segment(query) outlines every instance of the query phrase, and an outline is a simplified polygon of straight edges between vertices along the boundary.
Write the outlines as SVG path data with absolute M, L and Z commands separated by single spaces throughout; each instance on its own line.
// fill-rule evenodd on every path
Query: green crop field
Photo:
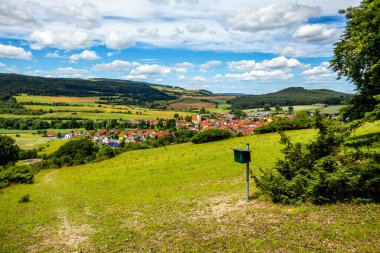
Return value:
M 254 197 L 256 190 L 252 182 L 251 187 L 251 200 L 247 205 L 244 201 L 244 165 L 233 162 L 232 147 L 244 148 L 246 142 L 250 143 L 252 151 L 252 173 L 259 174 L 259 168 L 269 169 L 280 155 L 279 134 L 266 134 L 231 139 L 224 141 L 197 145 L 189 143 L 153 149 L 128 152 L 106 161 L 68 168 L 40 172 L 36 177 L 35 183 L 30 185 L 14 185 L 0 191 L 0 252 L 254 252 L 380 252 L 380 205 L 374 204 L 360 205 L 342 204 L 319 206 L 308 204 L 286 206 L 275 204 L 265 199 Z M 306 142 L 315 136 L 315 130 L 299 130 L 287 132 L 294 140 Z M 366 126 L 356 134 L 379 133 L 379 121 Z M 30 202 L 21 204 L 17 201 L 25 194 L 30 194 Z

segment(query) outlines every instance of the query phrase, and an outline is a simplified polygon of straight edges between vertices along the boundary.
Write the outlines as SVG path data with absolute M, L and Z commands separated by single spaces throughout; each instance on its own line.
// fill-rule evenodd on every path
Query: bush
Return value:
M 33 183 L 33 174 L 27 166 L 19 166 L 21 167 L 15 166 L 11 166 L 13 167 L 0 167 L 0 188 L 3 188 L 9 186 L 10 184 L 25 183 Z
M 262 193 L 270 196 L 274 202 L 286 204 L 291 204 L 309 201 L 315 204 L 321 204 L 343 202 L 380 202 L 380 166 L 375 156 L 368 152 L 364 152 L 359 145 L 355 145 L 350 149 L 345 149 L 345 142 L 355 128 L 360 127 L 360 123 L 355 122 L 350 125 L 344 126 L 335 126 L 331 125 L 331 121 L 323 121 L 317 118 L 316 125 L 319 132 L 316 140 L 307 145 L 302 145 L 299 143 L 293 143 L 285 134 L 281 133 L 281 143 L 286 146 L 282 151 L 285 159 L 277 161 L 272 171 L 263 172 L 263 176 L 260 178 L 253 176 L 259 189 Z
M 199 131 L 196 135 L 191 138 L 191 141 L 196 144 L 203 143 L 205 143 L 214 141 L 223 140 L 232 137 L 232 133 L 226 130 L 216 129 L 210 129 L 200 132 Z
M 37 150 L 35 149 L 30 150 L 26 150 L 20 149 L 19 155 L 18 159 L 21 160 L 36 158 L 37 156 Z
M 55 166 L 59 167 L 66 166 L 70 166 L 82 164 L 95 160 L 97 153 L 99 149 L 97 145 L 91 142 L 91 140 L 84 138 L 74 139 L 69 141 L 63 145 L 54 153 L 53 153 L 51 158 Z
M 19 203 L 26 203 L 30 201 L 30 196 L 31 195 L 27 194 L 23 196 L 19 199 Z
M 97 154 L 97 160 L 100 161 L 104 160 L 109 159 L 115 156 L 115 152 L 114 151 L 110 146 L 106 145 L 105 145 L 100 148 L 98 153 Z
M 13 164 L 18 160 L 19 152 L 20 148 L 15 144 L 15 140 L 12 137 L 0 135 L 0 166 L 3 166 L 9 164 Z

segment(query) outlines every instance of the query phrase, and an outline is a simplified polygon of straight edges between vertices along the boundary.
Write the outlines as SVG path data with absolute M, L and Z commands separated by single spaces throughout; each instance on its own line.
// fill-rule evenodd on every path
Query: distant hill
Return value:
M 271 106 L 279 105 L 284 106 L 313 104 L 318 103 L 322 103 L 331 105 L 335 105 L 339 104 L 344 100 L 349 100 L 354 95 L 352 94 L 343 93 L 326 89 L 317 89 L 309 90 L 302 87 L 289 87 L 291 88 L 284 89 L 277 92 L 260 95 L 255 95 L 243 96 L 232 99 L 227 102 L 234 108 L 246 109 L 263 107 L 263 105 L 267 104 L 271 104 Z
M 0 92 L 14 95 L 24 93 L 31 95 L 64 96 L 115 96 L 119 99 L 133 103 L 148 102 L 152 101 L 176 99 L 178 96 L 170 95 L 152 87 L 146 83 L 142 82 L 128 81 L 126 80 L 120 81 L 109 79 L 94 79 L 90 80 L 63 78 L 49 78 L 12 74 L 0 74 Z
M 214 93 L 214 95 L 223 96 L 249 96 L 253 94 L 239 93 Z

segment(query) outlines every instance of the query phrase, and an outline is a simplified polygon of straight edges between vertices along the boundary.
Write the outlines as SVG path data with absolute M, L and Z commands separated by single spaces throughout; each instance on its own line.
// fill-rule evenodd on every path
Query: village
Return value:
M 50 131 L 47 132 L 46 137 L 54 139 L 69 139 L 80 136 L 91 138 L 93 142 L 98 144 L 100 146 L 107 145 L 113 148 L 118 148 L 122 142 L 126 143 L 135 142 L 144 142 L 149 139 L 159 139 L 171 136 L 175 137 L 175 133 L 170 129 L 162 130 L 161 125 L 165 128 L 168 124 L 168 120 L 151 120 L 145 119 L 133 123 L 140 123 L 143 121 L 150 126 L 150 129 L 140 129 L 136 128 L 132 129 L 106 129 L 94 130 L 76 129 L 65 133 Z M 251 135 L 256 128 L 264 126 L 273 121 L 273 117 L 266 114 L 259 114 L 251 115 L 245 119 L 233 119 L 233 115 L 229 114 L 221 115 L 214 119 L 207 117 L 203 117 L 199 114 L 196 116 L 192 117 L 191 122 L 186 120 L 178 119 L 175 120 L 175 129 L 187 129 L 195 131 L 202 131 L 215 128 L 218 129 L 227 130 L 233 133 L 243 135 Z

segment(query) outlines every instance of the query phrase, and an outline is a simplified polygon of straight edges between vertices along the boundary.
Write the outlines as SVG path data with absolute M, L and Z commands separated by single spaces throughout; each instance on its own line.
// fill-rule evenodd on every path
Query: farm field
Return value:
M 38 148 L 44 145 L 49 142 L 50 139 L 46 137 L 42 137 L 42 135 L 26 133 L 22 133 L 18 134 L 9 134 L 5 134 L 15 139 L 18 146 L 23 149 L 29 149 Z
M 251 200 L 247 205 L 244 201 L 244 165 L 233 162 L 232 147 L 244 148 L 246 143 L 250 143 L 252 154 L 251 170 L 259 176 L 259 168 L 269 169 L 281 155 L 278 133 L 236 138 L 218 142 L 197 145 L 189 143 L 147 150 L 132 151 L 106 161 L 68 168 L 39 172 L 33 185 L 15 185 L 0 191 L 0 252 L 177 252 L 181 251 L 194 252 L 318 252 L 335 251 L 380 252 L 380 205 L 373 204 L 361 205 L 341 204 L 321 206 L 306 204 L 286 206 L 275 204 L 261 197 L 255 198 L 256 188 L 251 183 Z M 315 130 L 288 131 L 293 140 L 306 142 L 315 136 Z M 379 121 L 363 127 L 357 134 L 379 133 Z M 17 202 L 24 194 L 29 194 L 31 201 L 23 204 Z
M 13 96 L 16 98 L 17 102 L 29 102 L 50 103 L 57 103 L 59 102 L 71 104 L 79 104 L 86 105 L 90 104 L 91 105 L 95 104 L 96 101 L 100 101 L 100 97 L 77 97 L 57 96 L 33 96 L 24 94 L 17 96 Z
M 179 115 L 184 117 L 187 115 L 195 115 L 195 113 L 188 112 L 184 112 L 168 111 L 147 110 L 145 111 L 141 111 L 142 114 L 138 114 L 114 113 L 78 112 L 58 112 L 48 113 L 41 115 L 22 115 L 4 114 L 0 114 L 0 117 L 7 118 L 67 118 L 79 118 L 95 120 L 98 119 L 120 119 L 129 120 L 148 119 L 165 118 L 163 119 L 169 118 L 173 118 L 174 114 L 178 113 Z
M 229 99 L 235 98 L 232 96 L 185 96 L 181 101 L 170 104 L 169 109 L 182 110 L 199 109 L 203 107 L 207 110 L 211 112 L 229 112 L 228 107 L 231 106 L 226 103 Z
M 325 113 L 330 114 L 338 113 L 339 109 L 340 109 L 344 106 L 342 105 L 332 105 L 325 107 L 323 105 L 319 104 L 314 104 L 316 105 L 297 105 L 293 106 L 294 110 L 294 112 L 301 111 L 314 111 L 317 109 L 319 109 L 321 113 Z M 253 113 L 264 109 L 262 108 L 256 108 L 254 109 L 249 109 L 243 110 L 244 112 L 249 113 Z M 287 106 L 282 106 L 283 110 L 287 112 L 288 108 Z M 273 112 L 275 111 L 275 107 L 271 107 L 271 111 Z

